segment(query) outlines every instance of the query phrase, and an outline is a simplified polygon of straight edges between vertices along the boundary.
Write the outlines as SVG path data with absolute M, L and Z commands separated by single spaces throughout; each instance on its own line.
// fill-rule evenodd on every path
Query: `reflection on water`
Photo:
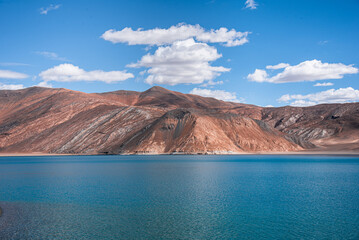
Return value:
M 0 206 L 3 210 L 3 214 L 0 218 L 0 239 L 152 239 L 185 238 L 190 239 L 211 239 L 215 238 L 228 239 L 355 239 L 359 237 L 359 158 L 355 157 L 271 156 L 83 156 L 69 157 L 0 157 Z

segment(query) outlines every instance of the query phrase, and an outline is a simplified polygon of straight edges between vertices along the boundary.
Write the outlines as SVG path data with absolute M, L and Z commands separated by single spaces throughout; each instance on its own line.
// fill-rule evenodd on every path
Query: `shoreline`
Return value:
M 255 152 L 233 153 L 178 153 L 172 154 L 174 153 L 139 153 L 127 154 L 129 153 L 123 154 L 66 154 L 56 154 L 36 152 L 32 153 L 0 153 L 0 157 L 27 157 L 34 156 L 32 157 L 39 156 L 144 156 L 149 155 L 147 156 L 164 155 L 172 155 L 176 156 L 181 155 L 220 155 L 224 156 L 229 155 L 227 156 L 240 155 L 329 155 L 336 156 L 334 155 L 355 156 L 359 156 L 359 152 L 351 151 L 298 151 L 296 152 Z
M 43 153 L 36 152 L 32 153 L 0 153 L 0 157 L 8 157 L 12 156 L 16 157 L 17 156 L 21 157 L 28 156 L 65 156 L 82 155 L 80 154 L 57 154 Z

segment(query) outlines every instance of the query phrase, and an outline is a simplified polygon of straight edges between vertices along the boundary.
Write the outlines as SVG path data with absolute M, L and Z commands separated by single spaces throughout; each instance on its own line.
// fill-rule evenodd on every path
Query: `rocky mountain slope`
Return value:
M 95 94 L 90 94 L 64 89 L 32 87 L 21 90 L 0 90 L 0 153 L 31 153 L 35 152 L 50 153 L 88 154 L 179 153 L 224 153 L 265 152 L 281 152 L 311 150 L 319 151 L 324 150 L 350 150 L 355 151 L 359 150 L 359 103 L 337 104 L 327 104 L 304 108 L 296 107 L 266 108 L 251 105 L 221 101 L 213 98 L 208 98 L 171 91 L 160 87 L 154 87 L 144 92 L 122 91 Z

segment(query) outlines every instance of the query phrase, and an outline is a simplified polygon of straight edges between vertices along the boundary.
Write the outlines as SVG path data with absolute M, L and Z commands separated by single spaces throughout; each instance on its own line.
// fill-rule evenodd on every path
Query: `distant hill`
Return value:
M 79 154 L 160 154 L 164 153 L 211 154 L 270 152 L 315 151 L 359 151 L 359 103 L 335 104 L 325 104 L 309 107 L 295 107 L 265 108 L 252 105 L 222 101 L 211 98 L 171 91 L 161 87 L 153 87 L 144 92 L 122 91 L 89 94 L 65 89 L 33 87 L 20 90 L 0 90 L 0 153 L 29 153 L 33 152 Z

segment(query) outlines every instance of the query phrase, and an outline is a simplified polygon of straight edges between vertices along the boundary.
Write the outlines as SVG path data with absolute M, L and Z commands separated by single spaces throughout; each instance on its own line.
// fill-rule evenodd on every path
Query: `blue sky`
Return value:
M 220 1 L 216 0 L 194 1 L 109 1 L 34 1 L 0 0 L 0 89 L 24 88 L 36 85 L 60 87 L 87 92 L 103 92 L 123 89 L 143 91 L 157 84 L 172 90 L 265 106 L 281 106 L 285 105 L 304 106 L 322 103 L 359 101 L 358 69 L 359 65 L 359 1 L 304 0 L 296 1 L 250 0 Z

